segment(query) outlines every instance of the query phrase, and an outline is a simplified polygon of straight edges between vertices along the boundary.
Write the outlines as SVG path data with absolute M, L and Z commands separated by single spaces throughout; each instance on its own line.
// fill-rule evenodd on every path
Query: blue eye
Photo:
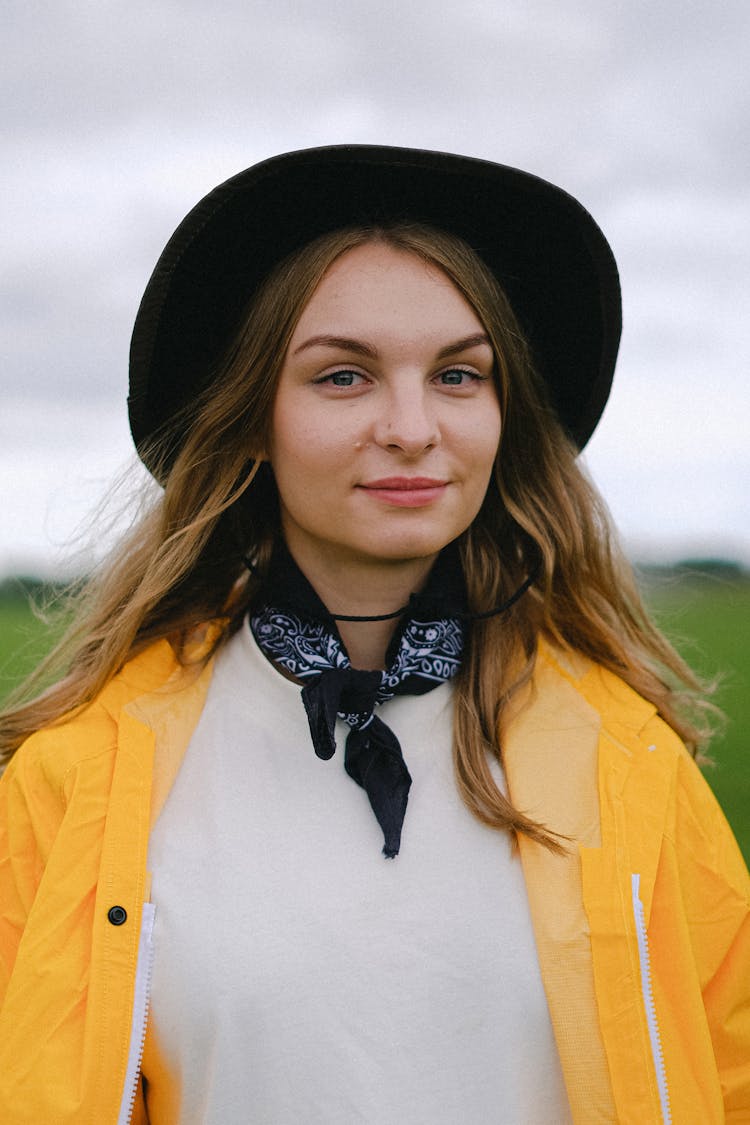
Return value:
M 336 371 L 315 380 L 318 384 L 328 384 L 336 387 L 347 388 L 355 385 L 364 378 L 358 372 L 344 369 Z
M 477 373 L 463 369 L 458 368 L 446 370 L 440 373 L 438 377 L 443 385 L 448 386 L 465 386 L 467 383 L 482 378 Z

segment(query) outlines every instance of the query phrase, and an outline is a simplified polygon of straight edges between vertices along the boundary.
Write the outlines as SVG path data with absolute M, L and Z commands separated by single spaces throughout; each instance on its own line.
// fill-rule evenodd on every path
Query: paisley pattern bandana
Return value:
M 465 594 L 457 550 L 448 547 L 438 558 L 423 594 L 412 597 L 388 648 L 385 671 L 361 671 L 352 667 L 338 631 L 335 616 L 326 609 L 285 548 L 276 551 L 256 610 L 250 614 L 250 627 L 257 643 L 267 657 L 304 684 L 301 693 L 316 755 L 329 760 L 335 752 L 335 723 L 338 716 L 351 728 L 346 740 L 344 763 L 347 774 L 365 790 L 384 835 L 383 854 L 390 859 L 398 854 L 411 780 L 396 734 L 375 713 L 377 706 L 399 694 L 424 694 L 453 677 L 460 666 L 464 640 Z

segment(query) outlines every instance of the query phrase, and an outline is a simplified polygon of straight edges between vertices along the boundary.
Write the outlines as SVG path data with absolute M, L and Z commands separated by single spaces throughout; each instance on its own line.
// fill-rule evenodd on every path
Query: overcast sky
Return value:
M 125 412 L 129 336 L 140 296 L 164 242 L 191 205 L 221 180 L 264 157 L 294 148 L 342 142 L 389 143 L 462 152 L 522 167 L 566 187 L 591 210 L 613 246 L 622 274 L 625 329 L 613 396 L 585 458 L 635 556 L 717 552 L 750 560 L 750 344 L 750 192 L 748 187 L 750 10 L 747 0 L 618 0 L 466 0 L 440 6 L 426 0 L 275 2 L 228 0 L 56 0 L 52 4 L 17 0 L 4 7 L 0 173 L 2 177 L 2 406 L 0 416 L 0 572 L 59 565 L 77 528 L 115 475 L 133 462 Z

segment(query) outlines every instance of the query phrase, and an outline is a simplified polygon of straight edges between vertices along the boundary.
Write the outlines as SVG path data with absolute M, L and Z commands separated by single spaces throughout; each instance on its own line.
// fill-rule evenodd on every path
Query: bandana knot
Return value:
M 387 668 L 381 672 L 353 669 L 335 622 L 286 551 L 272 567 L 274 579 L 265 592 L 265 603 L 250 617 L 250 625 L 257 644 L 270 660 L 304 683 L 301 692 L 316 756 L 328 761 L 336 751 L 335 725 L 338 717 L 351 728 L 346 740 L 344 763 L 347 774 L 365 790 L 384 836 L 383 852 L 389 859 L 398 854 L 411 780 L 397 736 L 375 712 L 379 705 L 399 694 L 425 694 L 454 676 L 460 666 L 464 637 L 461 616 L 427 618 L 416 602 L 397 628 L 386 655 Z M 456 569 L 445 565 L 435 567 L 427 586 L 436 596 L 450 586 L 452 596 L 447 604 L 456 604 Z M 435 599 L 431 598 L 428 612 L 435 612 Z

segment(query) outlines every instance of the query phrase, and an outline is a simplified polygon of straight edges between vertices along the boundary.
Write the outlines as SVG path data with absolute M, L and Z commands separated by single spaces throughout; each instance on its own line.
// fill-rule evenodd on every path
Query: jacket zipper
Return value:
M 143 906 L 137 958 L 133 1010 L 127 1066 L 117 1125 L 129 1125 L 134 1109 L 141 1069 L 147 1026 L 154 952 L 153 931 L 155 908 L 154 903 L 146 902 Z
M 640 898 L 640 874 L 631 874 L 632 899 L 638 945 L 642 993 L 660 1101 L 663 1125 L 668 1125 L 672 1122 L 666 1073 L 652 987 L 648 937 L 643 904 Z

